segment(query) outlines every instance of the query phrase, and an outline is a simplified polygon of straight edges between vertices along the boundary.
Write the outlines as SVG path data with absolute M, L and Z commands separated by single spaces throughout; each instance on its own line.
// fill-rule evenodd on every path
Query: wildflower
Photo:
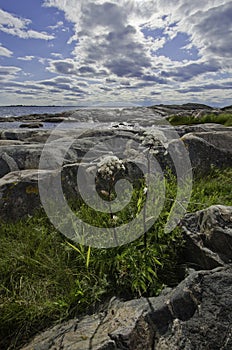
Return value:
M 148 190 L 148 188 L 146 187 L 144 187 L 143 192 L 144 195 L 146 195 Z
M 145 131 L 143 136 L 139 139 L 142 141 L 142 145 L 151 148 L 156 147 L 160 147 L 161 145 L 165 148 L 167 148 L 167 139 L 163 132 L 157 128 L 152 128 L 150 129 Z
M 125 171 L 125 167 L 122 160 L 115 156 L 113 156 L 109 155 L 111 156 L 106 156 L 100 160 L 101 161 L 97 164 L 98 168 L 98 172 L 103 178 L 108 179 L 112 178 L 114 174 L 120 171 L 121 170 Z
M 117 222 L 119 219 L 119 217 L 115 215 L 113 215 L 113 219 L 112 217 L 113 221 Z
M 168 155 L 168 151 L 167 150 L 164 152 L 164 156 Z

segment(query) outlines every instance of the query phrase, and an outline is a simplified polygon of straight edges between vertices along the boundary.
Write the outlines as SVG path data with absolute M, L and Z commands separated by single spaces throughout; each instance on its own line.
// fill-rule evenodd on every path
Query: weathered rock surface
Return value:
M 52 130 L 44 129 L 35 130 L 31 129 L 22 129 L 17 128 L 13 129 L 4 129 L 0 130 L 0 140 L 15 140 L 25 142 L 40 142 L 44 143 L 49 136 Z M 226 127 L 222 125 L 213 123 L 204 123 L 206 124 L 186 125 L 176 126 L 175 129 L 178 133 L 181 138 L 184 134 L 193 133 L 206 132 L 219 131 L 217 132 L 226 131 L 231 132 L 232 127 Z M 139 124 L 135 124 L 124 122 L 120 122 L 116 123 L 112 123 L 112 129 L 130 130 L 131 131 L 138 132 L 142 130 L 142 128 Z M 57 134 L 57 138 L 61 137 L 65 135 L 72 135 L 74 134 L 71 124 L 69 129 L 63 130 L 60 128 L 53 130 L 53 138 Z M 93 125 L 92 132 L 96 132 L 98 129 L 103 130 L 101 129 L 109 130 L 111 127 L 111 125 L 106 126 L 102 127 L 94 127 L 94 123 Z M 157 127 L 168 129 L 168 125 L 159 125 L 159 123 L 153 124 Z M 85 133 L 85 130 L 81 130 L 81 132 Z
M 34 210 L 40 206 L 40 202 L 38 186 L 38 174 L 41 176 L 47 176 L 46 172 L 41 171 L 35 170 L 16 171 L 8 174 L 0 179 L 0 207 L 1 219 L 8 220 L 10 219 L 15 221 L 22 217 L 22 216 L 31 214 Z
M 218 114 L 227 112 L 231 113 L 231 105 L 223 108 L 213 108 L 203 104 L 191 103 L 187 103 L 182 105 L 155 105 L 148 108 L 142 107 L 118 108 L 102 108 L 80 109 L 53 114 L 34 114 L 11 117 L 7 118 L 7 122 L 20 122 L 27 123 L 32 125 L 36 123 L 59 123 L 63 121 L 92 122 L 104 122 L 106 121 L 114 123 L 126 122 L 132 124 L 139 124 L 145 126 L 150 126 L 161 116 L 166 117 L 174 115 L 183 116 L 187 116 L 189 115 L 199 119 L 203 115 L 211 113 Z M 6 122 L 6 118 L 0 118 L 0 122 Z
M 144 148 L 140 147 L 143 141 L 144 130 L 152 130 L 141 128 L 132 128 L 126 124 L 121 124 L 118 128 L 86 129 L 76 131 L 71 129 L 65 130 L 55 130 L 52 134 L 52 139 L 51 148 L 46 157 L 47 161 L 45 168 L 41 165 L 40 161 L 41 153 L 52 131 L 46 130 L 23 130 L 19 129 L 5 130 L 1 131 L 0 136 L 0 178 L 12 172 L 38 169 L 49 170 L 49 161 L 55 159 L 57 163 L 57 167 L 80 163 L 85 155 L 84 165 L 91 167 L 95 154 L 87 152 L 98 144 L 98 158 L 109 153 L 109 145 L 111 144 L 114 150 L 116 148 L 122 159 L 128 159 L 128 153 L 131 160 L 142 166 L 146 162 L 147 158 L 144 154 Z M 185 134 L 179 139 L 172 141 L 172 130 L 165 126 L 156 127 L 157 135 L 164 133 L 167 139 L 165 148 L 160 141 L 154 145 L 155 157 L 163 171 L 167 166 L 173 169 L 176 159 L 173 160 L 168 151 L 173 150 L 172 155 L 181 160 L 183 145 L 185 145 L 189 155 L 194 174 L 201 175 L 210 171 L 212 166 L 220 168 L 232 166 L 232 135 L 231 128 L 227 128 L 213 124 L 201 126 L 181 127 L 176 131 Z M 18 201 L 14 202 L 13 198 L 9 201 L 17 212 L 19 217 L 22 207 L 16 208 Z M 69 177 L 69 181 L 71 188 L 76 188 L 76 179 L 73 175 Z M 0 190 L 2 194 L 2 198 L 10 198 L 9 193 L 5 195 L 6 187 L 3 188 L 0 181 Z M 63 148 L 66 144 L 70 144 L 68 151 L 64 155 Z M 39 206 L 39 201 L 34 201 L 32 206 L 34 209 L 36 202 Z M 135 147 L 129 145 L 131 141 L 135 142 Z M 24 178 L 19 176 L 17 182 Z M 4 215 L 0 211 L 0 218 Z M 26 197 L 29 202 L 31 197 Z M 21 211 L 25 216 L 25 210 Z M 70 184 L 72 178 L 74 183 Z M 11 196 L 15 196 L 14 191 Z M 126 140 L 122 142 L 117 140 Z M 54 170 L 54 161 L 52 170 Z
M 62 178 L 61 182 L 62 184 L 62 192 L 68 199 L 72 198 L 73 199 L 78 198 L 78 194 L 76 186 L 76 181 L 77 165 L 73 163 L 71 166 L 67 165 L 63 169 L 61 173 L 59 169 L 53 171 L 33 169 L 18 171 L 14 171 L 9 173 L 0 179 L 0 219 L 6 221 L 10 220 L 15 221 L 27 215 L 33 214 L 34 211 L 42 207 L 40 196 L 38 181 L 46 181 L 46 186 L 51 186 L 54 190 L 53 194 L 54 204 L 60 194 L 58 190 L 56 192 L 56 187 L 57 181 Z
M 0 178 L 12 171 L 20 170 L 35 169 L 42 168 L 40 162 L 41 154 L 44 148 L 44 144 L 39 142 L 37 143 L 28 142 L 22 143 L 17 142 L 15 145 L 14 143 L 2 145 L 0 141 Z M 78 162 L 87 150 L 84 141 L 82 147 L 82 142 L 78 142 L 77 145 L 73 144 L 73 146 L 64 155 L 62 151 L 62 147 L 69 141 L 69 137 L 64 137 L 61 142 L 60 147 L 51 146 L 51 151 L 47 154 L 48 162 L 50 158 L 51 159 L 56 159 L 58 164 L 64 164 L 62 165 Z M 94 140 L 92 140 L 93 145 Z
M 188 103 L 180 105 L 178 104 L 163 105 L 165 104 L 155 105 L 151 107 L 151 108 L 156 111 L 160 111 L 163 115 L 169 115 L 167 116 L 174 115 L 184 115 L 182 116 L 191 115 L 196 115 L 199 113 L 210 113 L 208 112 L 220 113 L 221 110 L 218 108 L 214 108 L 204 104 L 192 103 Z
M 12 171 L 30 169 L 34 169 L 38 168 L 39 164 L 40 157 L 43 145 L 37 144 L 22 144 L 20 145 L 18 144 L 16 145 L 0 146 L 0 177 L 1 177 Z
M 228 112 L 232 112 L 232 105 L 228 105 L 230 106 L 226 106 L 220 109 L 223 111 Z
M 221 131 L 212 131 L 210 126 L 209 131 L 199 132 L 193 132 L 185 134 L 181 139 L 184 143 L 189 153 L 190 160 L 195 173 L 205 173 L 209 171 L 213 165 L 220 168 L 232 166 L 232 134 L 231 127 Z M 1 133 L 0 148 L 0 177 L 11 171 L 11 168 L 2 155 L 7 154 L 8 159 L 12 158 L 17 165 L 19 170 L 38 168 L 41 153 L 45 143 L 49 136 L 50 132 L 41 130 L 35 131 L 13 130 L 15 131 L 5 131 Z M 141 136 L 143 133 L 143 129 L 137 130 L 120 128 L 118 129 L 109 129 L 85 131 L 79 132 L 79 136 L 72 130 L 65 131 L 63 130 L 57 130 L 53 135 L 53 140 L 60 140 L 60 145 L 62 148 L 62 143 L 68 142 L 68 138 L 72 140 L 71 148 L 67 153 L 64 163 L 74 163 L 80 161 L 84 154 L 98 143 L 103 143 L 108 140 L 112 140 L 113 143 L 116 138 L 133 139 L 137 144 L 141 144 Z M 163 131 L 168 138 L 171 134 L 171 130 L 158 128 L 158 130 Z M 164 158 L 161 151 L 157 157 L 161 163 L 165 163 Z M 172 146 L 171 135 L 168 143 Z M 108 152 L 103 147 L 102 152 Z M 176 140 L 173 143 L 180 142 Z M 189 131 L 187 128 L 184 132 Z M 57 148 L 56 152 L 59 152 Z
M 188 151 L 189 157 L 191 161 L 193 172 L 198 175 L 208 173 L 213 166 L 220 168 L 232 167 L 232 150 L 231 146 L 232 142 L 232 134 L 231 130 L 228 131 L 217 132 L 199 133 L 193 133 L 187 134 L 182 137 L 182 140 L 185 144 Z
M 201 123 L 197 124 L 191 125 L 185 125 L 175 126 L 175 129 L 181 137 L 185 135 L 185 134 L 194 133 L 198 133 L 217 132 L 228 131 L 232 132 L 232 127 L 227 127 L 220 124 L 212 123 L 199 124 Z
M 132 108 L 104 108 L 106 109 L 99 108 L 83 109 L 79 109 L 75 111 L 68 111 L 56 114 L 48 115 L 50 114 L 36 114 L 13 117 L 7 118 L 8 122 L 24 122 L 29 124 L 40 123 L 59 123 L 63 121 L 80 122 L 87 122 L 104 123 L 106 122 L 111 123 L 128 122 L 133 124 L 138 123 L 142 123 L 141 125 L 145 126 L 149 126 L 153 124 L 155 120 L 160 119 L 160 113 L 154 110 L 148 108 L 142 107 L 134 107 Z M 5 122 L 6 120 L 5 118 L 0 118 L 0 122 Z
M 63 112 L 55 114 L 33 114 L 7 118 L 8 121 L 14 121 L 31 123 L 38 122 L 48 122 L 57 123 L 66 120 L 75 120 L 81 122 L 93 121 L 94 122 L 103 122 L 106 120 L 110 122 L 127 122 L 131 123 L 135 121 L 140 121 L 150 124 L 151 120 L 146 120 L 145 116 L 153 118 L 158 115 L 162 116 L 179 115 L 193 115 L 197 117 L 199 114 L 210 113 L 220 114 L 228 110 L 225 109 L 215 108 L 201 104 L 188 103 L 181 105 L 156 105 L 148 108 L 144 107 L 116 108 L 102 108 L 80 109 Z M 4 122 L 5 118 L 0 118 L 0 122 Z
M 217 131 L 199 132 L 195 132 L 193 135 L 200 138 L 204 140 L 208 143 L 212 145 L 217 148 L 226 150 L 227 152 L 232 153 L 232 128 L 224 128 L 224 130 L 222 130 L 218 129 Z M 188 134 L 183 138 L 185 139 L 192 134 Z
M 38 336 L 27 346 L 21 350 L 54 350 L 58 349 L 69 350 L 87 350 L 91 349 L 98 350 L 139 350 L 143 349 L 150 350 L 181 350 L 230 349 L 232 345 L 232 267 L 228 265 L 227 267 L 215 269 L 211 271 L 200 271 L 192 274 L 171 291 L 167 291 L 155 298 L 132 300 L 124 303 L 117 300 L 112 301 L 106 311 L 91 316 L 87 316 L 80 320 L 76 319 L 55 327 Z
M 187 214 L 182 222 L 182 226 L 184 230 L 185 234 L 186 245 L 184 255 L 184 259 L 196 269 L 210 269 L 230 263 L 232 263 L 232 207 L 220 205 L 214 205 L 205 210 L 201 210 L 191 214 Z
M 43 127 L 43 123 L 39 122 L 34 122 L 36 123 L 24 123 L 20 124 L 20 126 L 18 127 L 23 128 L 30 128 L 32 129 L 37 128 L 41 128 Z
M 0 133 L 0 140 L 9 140 L 13 142 L 13 141 L 30 142 L 45 142 L 47 139 L 49 135 L 49 131 L 47 130 L 37 130 L 19 129 L 15 128 L 17 129 L 9 129 L 1 130 Z M 37 139 L 37 141 L 34 140 Z
M 207 349 L 220 350 L 229 350 L 232 346 L 232 301 L 231 297 L 232 289 L 232 270 L 230 265 L 224 268 L 220 268 L 206 272 L 202 271 L 192 275 L 186 280 L 180 284 L 174 292 L 174 307 L 173 309 L 175 317 L 171 325 L 166 333 L 161 335 L 153 349 L 162 350 L 167 350 L 171 349 L 176 350 L 192 350 L 196 349 L 203 350 Z M 188 299 L 192 300 L 192 306 L 193 314 L 189 318 L 189 315 L 182 317 L 183 310 L 191 310 Z M 192 281 L 192 285 L 188 286 L 188 281 Z M 176 315 L 176 309 L 181 313 Z M 198 307 L 194 310 L 196 303 Z

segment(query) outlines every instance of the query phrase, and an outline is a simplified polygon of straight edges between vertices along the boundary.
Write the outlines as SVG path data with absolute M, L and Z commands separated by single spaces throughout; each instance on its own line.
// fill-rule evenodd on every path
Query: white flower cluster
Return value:
M 142 145 L 150 148 L 160 146 L 160 142 L 163 146 L 163 147 L 167 148 L 167 139 L 163 132 L 159 130 L 156 128 L 151 128 L 143 133 L 143 136 L 141 136 Z
M 98 172 L 103 178 L 108 179 L 112 177 L 115 173 L 121 170 L 125 170 L 125 167 L 122 160 L 121 160 L 116 156 L 106 156 L 97 164 L 98 168 Z

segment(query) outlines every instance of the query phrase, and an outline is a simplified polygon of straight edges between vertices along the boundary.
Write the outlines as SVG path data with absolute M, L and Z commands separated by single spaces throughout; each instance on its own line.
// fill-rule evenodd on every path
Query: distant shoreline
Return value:
M 102 108 L 120 108 L 139 107 L 143 107 L 147 108 L 156 107 L 174 107 L 174 106 L 178 107 L 192 105 L 208 107 L 208 108 L 221 109 L 231 107 L 231 105 L 227 105 L 223 106 L 199 103 L 194 102 L 190 102 L 188 103 L 176 103 L 164 104 L 166 103 L 143 105 L 124 105 L 120 105 L 116 103 L 115 105 L 106 105 L 102 104 L 96 105 L 26 105 L 22 104 L 4 105 L 0 105 L 0 108 L 53 108 L 74 108 L 81 109 L 85 108 L 89 109 Z

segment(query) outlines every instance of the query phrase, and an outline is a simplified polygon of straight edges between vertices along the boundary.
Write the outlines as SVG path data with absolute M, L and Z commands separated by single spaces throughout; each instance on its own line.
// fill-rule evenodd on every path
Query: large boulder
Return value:
M 207 142 L 209 144 L 219 149 L 223 149 L 232 154 L 232 128 L 223 128 L 223 127 L 216 130 L 209 130 L 202 132 L 194 132 L 194 134 L 188 134 L 183 137 L 182 140 L 186 140 L 187 139 L 192 135 L 196 137 L 200 138 Z
M 39 144 L 18 144 L 16 145 L 0 146 L 0 177 L 1 177 L 8 173 L 12 171 L 30 169 L 34 169 L 38 168 L 41 153 L 43 146 Z
M 40 178 L 41 183 L 45 183 L 45 185 L 54 189 L 53 196 L 54 206 L 59 199 L 59 195 L 64 195 L 69 200 L 75 200 L 79 196 L 77 191 L 76 182 L 76 177 L 78 164 L 66 165 L 60 173 L 59 169 L 53 171 L 33 169 L 11 172 L 0 179 L 0 219 L 6 221 L 16 221 L 26 216 L 34 213 L 38 209 L 42 207 L 38 182 Z M 61 194 L 57 187 L 57 183 L 59 183 L 59 178 L 62 185 L 62 189 Z
M 40 201 L 38 185 L 38 176 L 47 176 L 47 171 L 39 171 L 36 169 L 31 169 L 33 170 L 28 170 L 11 172 L 0 179 L 0 219 L 8 221 L 10 220 L 15 221 L 26 215 L 32 214 L 34 210 L 40 207 Z
M 0 146 L 0 178 L 12 171 L 32 169 L 41 169 L 42 166 L 40 162 L 42 152 L 44 148 L 44 144 L 40 143 L 23 143 L 19 144 L 15 144 L 5 145 Z M 76 148 L 70 148 L 64 155 L 63 152 L 62 147 L 58 147 L 56 144 L 50 147 L 46 154 L 47 164 L 55 159 L 57 163 L 63 165 L 77 162 L 80 156 L 84 154 L 85 150 L 81 150 L 80 146 Z M 70 141 L 67 138 L 63 142 L 63 144 Z M 47 170 L 49 165 L 45 165 L 48 167 L 45 167 Z
M 232 137 L 232 131 L 225 131 L 217 133 L 213 132 L 205 133 L 192 133 L 184 135 L 181 139 L 184 143 L 189 155 L 193 170 L 193 173 L 198 176 L 206 174 L 214 167 L 221 168 L 232 167 L 232 153 L 231 149 Z M 175 146 L 179 141 L 170 142 L 169 148 Z
M 203 271 L 190 275 L 190 277 L 181 283 L 174 292 L 174 301 L 171 296 L 170 304 L 174 313 L 174 319 L 169 325 L 168 329 L 165 333 L 160 335 L 155 343 L 154 347 L 149 349 L 166 350 L 191 350 L 195 349 L 202 350 L 208 349 L 219 350 L 228 350 L 232 348 L 231 323 L 232 325 L 232 265 L 226 267 L 215 269 L 208 272 Z M 188 313 L 191 309 L 191 305 L 190 300 L 192 300 L 192 315 Z M 182 316 L 185 309 L 187 316 L 183 318 Z

